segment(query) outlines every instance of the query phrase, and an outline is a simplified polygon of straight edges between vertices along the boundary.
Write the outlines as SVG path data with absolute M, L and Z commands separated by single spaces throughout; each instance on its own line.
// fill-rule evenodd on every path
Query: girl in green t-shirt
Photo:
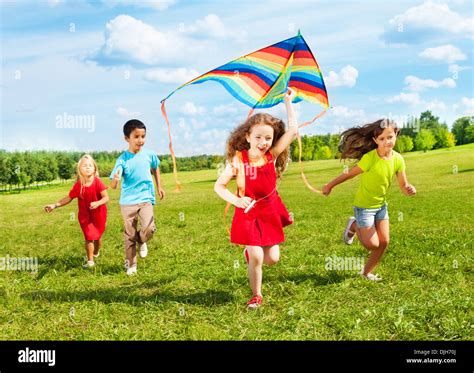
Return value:
M 371 252 L 367 261 L 361 273 L 367 279 L 376 281 L 382 278 L 371 272 L 380 261 L 389 243 L 389 219 L 386 199 L 386 195 L 392 179 L 396 173 L 401 191 L 409 196 L 417 194 L 414 186 L 409 184 L 405 172 L 405 163 L 403 158 L 400 154 L 393 150 L 399 130 L 393 121 L 383 119 L 363 126 L 350 128 L 341 134 L 340 150 L 342 159 L 355 159 L 359 162 L 348 172 L 340 175 L 325 185 L 322 190 L 327 197 L 335 186 L 362 173 L 360 184 L 354 200 L 354 215 L 349 218 L 342 238 L 346 244 L 352 244 L 356 234 L 363 246 Z

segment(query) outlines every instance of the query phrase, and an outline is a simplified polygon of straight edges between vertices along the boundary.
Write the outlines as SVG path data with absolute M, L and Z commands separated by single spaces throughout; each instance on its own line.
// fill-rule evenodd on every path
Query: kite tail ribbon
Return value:
M 173 172 L 176 185 L 176 189 L 175 190 L 176 192 L 180 192 L 181 188 L 181 184 L 178 179 L 177 175 L 177 171 L 176 160 L 173 148 L 172 141 L 171 131 L 169 119 L 168 119 L 165 107 L 165 101 L 164 99 L 161 103 L 161 111 L 164 118 L 167 124 L 168 133 L 169 139 L 169 147 L 172 159 L 173 165 Z
M 322 194 L 322 191 L 315 188 L 309 183 L 305 174 L 304 173 L 301 157 L 302 157 L 302 143 L 300 134 L 298 132 L 297 136 L 299 151 L 299 165 L 302 178 L 306 186 L 313 192 Z M 311 120 L 303 123 L 298 128 L 302 128 L 312 123 L 322 116 L 326 114 L 326 109 L 325 109 L 315 117 Z

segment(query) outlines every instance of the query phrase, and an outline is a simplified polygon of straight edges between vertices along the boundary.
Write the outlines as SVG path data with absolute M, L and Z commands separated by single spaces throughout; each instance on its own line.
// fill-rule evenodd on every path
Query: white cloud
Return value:
M 464 108 L 464 114 L 467 115 L 474 115 L 474 98 L 463 97 L 461 101 L 461 103 Z
M 419 108 L 419 110 L 444 111 L 446 111 L 446 104 L 442 101 L 435 99 L 433 101 L 427 102 L 422 100 L 417 92 L 413 93 L 403 93 L 387 98 L 385 102 L 392 103 L 403 103 L 415 107 L 415 106 Z
M 448 71 L 452 73 L 457 73 L 464 70 L 468 70 L 472 68 L 468 66 L 460 66 L 456 64 L 452 64 L 448 66 Z
M 335 71 L 330 71 L 328 76 L 324 78 L 327 87 L 331 88 L 341 86 L 353 87 L 356 83 L 358 75 L 358 70 L 350 65 L 348 65 L 341 69 L 339 73 L 333 72 Z
M 162 64 L 176 61 L 197 53 L 203 48 L 203 44 L 186 40 L 182 34 L 162 32 L 147 24 L 142 21 L 127 15 L 120 15 L 106 23 L 105 40 L 96 59 L 99 60 L 112 60 L 120 62 L 145 64 L 150 65 Z
M 468 37 L 473 38 L 474 32 L 474 25 L 473 18 L 466 17 L 466 18 L 459 14 L 450 10 L 447 4 L 435 3 L 431 1 L 427 1 L 419 6 L 409 8 L 405 13 L 396 16 L 389 22 L 394 26 L 403 25 L 404 29 L 414 28 L 415 29 L 435 29 Z
M 452 45 L 448 44 L 449 45 L 445 45 L 433 48 L 428 48 L 419 54 L 419 56 L 428 59 L 439 61 L 444 61 L 450 64 L 460 60 L 465 60 L 466 56 L 456 47 Z
M 199 74 L 196 70 L 192 69 L 182 68 L 169 69 L 165 68 L 159 68 L 146 71 L 144 75 L 144 79 L 151 82 L 169 83 L 178 84 L 183 84 L 199 76 Z
M 224 116 L 230 114 L 236 114 L 238 113 L 238 109 L 232 104 L 229 104 L 225 105 L 220 105 L 213 108 L 213 114 L 217 115 L 218 116 Z
M 133 0 L 102 0 L 103 4 L 107 6 L 112 6 L 123 5 L 130 6 L 128 5 L 144 8 L 151 8 L 156 9 L 161 11 L 166 9 L 175 3 L 175 0 L 150 0 L 142 1 L 144 0 L 139 1 Z
M 418 105 L 421 101 L 418 93 L 403 93 L 403 92 L 398 95 L 393 96 L 385 100 L 389 103 L 395 103 L 399 102 L 408 104 L 413 105 Z
M 352 118 L 354 117 L 365 118 L 365 113 L 363 109 L 353 110 L 348 108 L 344 106 L 334 106 L 331 110 L 331 115 L 336 117 L 345 118 Z
M 411 91 L 419 92 L 423 91 L 427 89 L 442 88 L 440 87 L 455 88 L 457 83 L 451 78 L 446 78 L 441 81 L 436 81 L 429 79 L 424 80 L 414 76 L 409 76 L 405 77 L 404 83 L 408 86 L 405 88 Z
M 47 2 L 48 6 L 52 7 L 53 8 L 55 7 L 64 1 L 65 0 L 48 0 Z
M 192 102 L 186 102 L 181 108 L 179 111 L 184 114 L 189 115 L 200 115 L 205 113 L 206 112 L 206 108 L 203 106 L 197 106 Z
M 141 113 L 139 112 L 131 112 L 126 109 L 122 107 L 118 107 L 116 112 L 120 115 L 120 116 L 128 118 L 133 117 L 137 117 L 141 115 Z
M 444 102 L 437 99 L 433 100 L 434 101 L 424 103 L 426 110 L 435 111 L 446 111 L 446 106 Z
M 238 29 L 231 29 L 227 27 L 217 15 L 213 14 L 208 14 L 202 19 L 197 20 L 194 24 L 188 26 L 184 23 L 179 23 L 179 30 L 182 32 L 194 34 L 204 35 L 211 38 L 224 39 L 229 38 L 241 42 L 245 41 L 247 34 L 246 30 Z

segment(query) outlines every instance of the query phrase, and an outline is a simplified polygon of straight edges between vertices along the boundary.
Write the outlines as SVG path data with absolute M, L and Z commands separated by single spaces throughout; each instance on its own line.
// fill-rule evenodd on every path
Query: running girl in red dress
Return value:
M 96 163 L 90 155 L 85 155 L 78 161 L 77 170 L 77 180 L 68 195 L 55 204 L 45 205 L 44 210 L 49 213 L 53 211 L 55 208 L 63 206 L 71 202 L 74 198 L 78 198 L 78 219 L 85 238 L 85 246 L 87 257 L 87 261 L 83 268 L 89 268 L 94 266 L 94 258 L 99 256 L 99 251 L 101 247 L 101 237 L 105 230 L 107 211 L 106 204 L 109 200 L 105 185 L 100 180 Z
M 283 227 L 292 223 L 289 213 L 278 195 L 276 181 L 286 167 L 289 155 L 289 146 L 296 136 L 298 129 L 293 108 L 291 103 L 295 96 L 295 92 L 289 88 L 284 100 L 288 116 L 288 127 L 286 131 L 283 121 L 268 114 L 261 113 L 253 115 L 231 133 L 227 142 L 227 167 L 215 184 L 214 190 L 222 199 L 236 206 L 231 231 L 231 243 L 245 245 L 244 253 L 248 266 L 249 283 L 253 293 L 253 297 L 247 304 L 250 309 L 259 307 L 262 302 L 262 264 L 273 265 L 279 261 L 280 253 L 279 244 L 284 241 Z M 227 185 L 235 176 L 238 189 L 238 196 L 234 195 L 227 189 Z

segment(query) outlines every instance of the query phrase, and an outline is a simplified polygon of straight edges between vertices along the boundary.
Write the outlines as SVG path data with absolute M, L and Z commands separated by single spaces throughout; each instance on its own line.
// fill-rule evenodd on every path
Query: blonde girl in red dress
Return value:
M 245 245 L 244 253 L 248 266 L 248 275 L 253 297 L 247 304 L 250 309 L 258 308 L 262 302 L 262 264 L 273 265 L 279 261 L 280 253 L 279 244 L 284 241 L 283 227 L 293 223 L 277 191 L 276 181 L 286 167 L 289 155 L 289 146 L 296 137 L 298 130 L 293 107 L 291 103 L 295 96 L 295 92 L 289 88 L 284 100 L 288 116 L 288 127 L 286 131 L 283 121 L 268 114 L 255 114 L 231 133 L 227 142 L 227 167 L 215 184 L 214 190 L 221 198 L 235 206 L 235 212 L 232 224 L 231 235 L 231 243 Z M 227 189 L 227 185 L 234 176 L 239 190 L 237 196 Z
M 44 210 L 49 213 L 56 208 L 63 206 L 71 202 L 74 198 L 78 198 L 78 219 L 85 238 L 85 248 L 87 256 L 87 261 L 83 268 L 89 268 L 94 266 L 94 258 L 99 256 L 99 251 L 101 247 L 101 237 L 105 230 L 106 223 L 107 209 L 106 204 L 109 200 L 105 185 L 100 180 L 97 166 L 93 158 L 89 155 L 85 155 L 78 161 L 77 168 L 77 180 L 70 191 L 68 195 L 56 203 L 44 206 Z

